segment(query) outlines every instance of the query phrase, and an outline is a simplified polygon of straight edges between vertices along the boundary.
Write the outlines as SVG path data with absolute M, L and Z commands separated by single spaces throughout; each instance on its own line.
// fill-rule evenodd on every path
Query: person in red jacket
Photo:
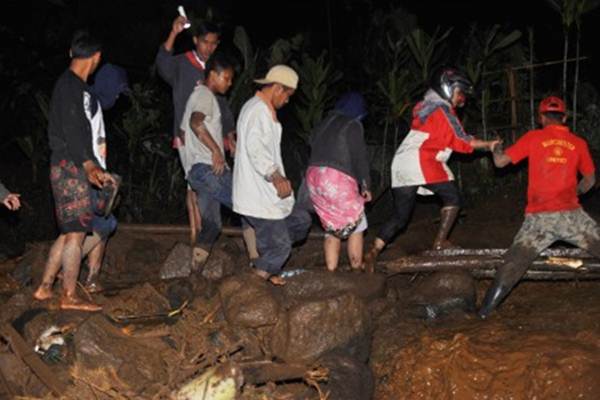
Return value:
M 528 131 L 513 145 L 504 152 L 498 144 L 493 151 L 494 163 L 499 168 L 528 159 L 528 190 L 524 221 L 512 244 L 504 256 L 504 264 L 497 270 L 494 282 L 487 292 L 478 314 L 482 318 L 486 318 L 500 303 L 517 283 L 540 252 L 559 240 L 572 244 L 590 252 L 596 257 L 600 257 L 600 230 L 597 224 L 580 206 L 578 195 L 585 193 L 595 185 L 595 167 L 585 140 L 572 133 L 565 124 L 567 116 L 564 102 L 559 98 L 552 96 L 541 101 L 539 108 L 539 120 L 543 129 Z M 578 182 L 578 173 L 583 177 Z
M 430 89 L 425 94 L 424 99 L 414 107 L 411 129 L 397 150 L 391 166 L 392 185 L 395 213 L 380 229 L 370 250 L 365 256 L 365 266 L 368 271 L 373 271 L 376 258 L 383 249 L 407 223 L 415 203 L 417 194 L 425 195 L 436 194 L 442 199 L 443 204 L 439 231 L 433 245 L 433 249 L 451 247 L 447 239 L 460 209 L 460 195 L 454 180 L 454 175 L 446 163 L 453 151 L 469 153 L 476 149 L 489 149 L 497 141 L 483 141 L 466 134 L 454 109 L 464 106 L 468 94 L 472 92 L 472 85 L 468 78 L 454 68 L 444 68 L 434 75 Z

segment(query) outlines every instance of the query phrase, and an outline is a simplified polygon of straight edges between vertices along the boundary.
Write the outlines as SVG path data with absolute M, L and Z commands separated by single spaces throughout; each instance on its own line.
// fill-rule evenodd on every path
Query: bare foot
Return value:
M 104 290 L 104 287 L 100 284 L 99 280 L 95 277 L 87 281 L 84 286 L 85 290 L 89 293 L 98 293 Z
M 73 295 L 71 296 L 63 295 L 60 302 L 60 309 L 65 310 L 76 310 L 90 312 L 94 312 L 103 310 L 101 306 L 91 302 L 86 301 L 78 297 Z
M 53 296 L 52 289 L 51 285 L 49 284 L 42 283 L 33 294 L 34 299 L 39 300 L 37 301 L 42 301 L 50 299 Z
M 272 275 L 268 279 L 270 283 L 276 286 L 282 286 L 286 284 L 286 283 L 285 279 L 281 277 L 276 275 Z

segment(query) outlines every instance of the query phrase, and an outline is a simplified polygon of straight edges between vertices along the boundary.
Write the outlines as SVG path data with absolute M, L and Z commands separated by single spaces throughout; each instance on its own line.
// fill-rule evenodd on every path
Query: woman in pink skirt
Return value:
M 369 165 L 361 120 L 366 116 L 365 101 L 361 95 L 355 92 L 350 92 L 341 97 L 336 104 L 334 109 L 315 129 L 311 138 L 311 155 L 306 176 L 306 183 L 316 212 L 326 233 L 324 248 L 327 270 L 335 271 L 338 264 L 342 240 L 348 239 L 348 256 L 353 270 L 363 270 L 363 233 L 368 227 L 363 203 L 371 201 Z

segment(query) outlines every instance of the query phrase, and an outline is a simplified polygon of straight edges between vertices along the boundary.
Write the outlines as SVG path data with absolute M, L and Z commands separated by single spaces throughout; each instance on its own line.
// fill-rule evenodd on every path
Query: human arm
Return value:
M 584 175 L 582 178 L 579 182 L 577 188 L 577 194 L 580 195 L 587 193 L 595 184 L 596 181 L 594 173 L 588 175 Z
M 190 127 L 199 140 L 211 151 L 212 157 L 212 169 L 215 175 L 221 175 L 225 169 L 225 160 L 221 150 L 209 132 L 204 123 L 206 117 L 204 113 L 197 111 L 192 113 L 190 119 Z
M 511 163 L 511 158 L 503 151 L 502 145 L 500 141 L 496 141 L 492 148 L 492 152 L 493 156 L 494 164 L 497 168 L 502 168 Z
M 187 19 L 179 15 L 173 22 L 172 28 L 167 39 L 159 48 L 155 61 L 159 75 L 172 86 L 174 83 L 176 68 L 176 62 L 172 53 L 175 41 L 179 33 L 184 30 L 184 25 L 187 21 Z
M 371 183 L 369 162 L 368 157 L 366 144 L 364 138 L 364 131 L 361 123 L 355 120 L 348 128 L 348 140 L 347 142 L 351 153 L 352 169 L 355 173 L 359 186 L 361 195 L 365 198 L 367 202 L 371 201 L 372 197 L 370 190 Z

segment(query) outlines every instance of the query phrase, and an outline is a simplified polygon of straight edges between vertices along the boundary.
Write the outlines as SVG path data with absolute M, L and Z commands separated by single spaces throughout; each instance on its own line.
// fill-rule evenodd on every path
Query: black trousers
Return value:
M 387 244 L 393 240 L 393 239 L 407 224 L 415 204 L 417 193 L 419 186 L 407 186 L 392 189 L 394 201 L 394 213 L 380 229 L 377 236 Z M 452 181 L 426 185 L 421 185 L 439 196 L 442 200 L 444 207 L 460 207 L 461 203 L 460 195 L 456 184 Z

